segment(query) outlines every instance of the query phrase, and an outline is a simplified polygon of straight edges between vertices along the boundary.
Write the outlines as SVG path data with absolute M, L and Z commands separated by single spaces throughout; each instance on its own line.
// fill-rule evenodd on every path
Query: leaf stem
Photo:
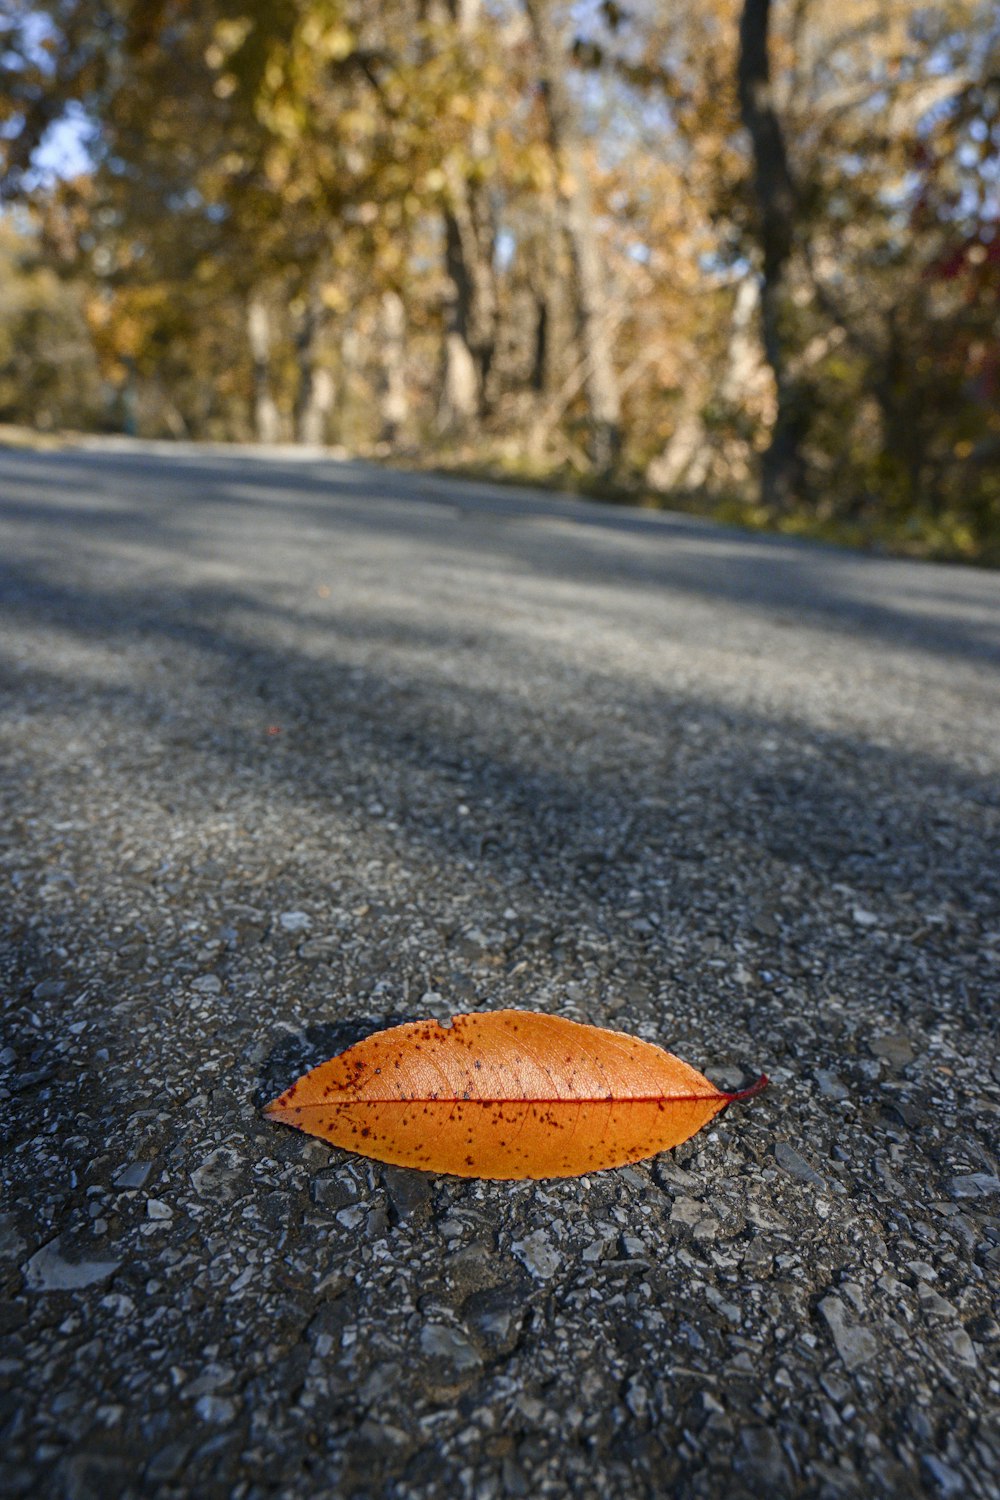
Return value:
M 741 1102 L 756 1096 L 769 1086 L 769 1080 L 767 1076 L 762 1074 L 758 1080 L 751 1086 L 741 1091 L 727 1095 L 727 1103 Z

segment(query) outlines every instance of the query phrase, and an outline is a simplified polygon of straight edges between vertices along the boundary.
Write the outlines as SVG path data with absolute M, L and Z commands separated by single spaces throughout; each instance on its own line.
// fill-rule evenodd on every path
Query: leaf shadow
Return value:
M 344 1051 L 374 1032 L 420 1019 L 415 1012 L 372 1012 L 331 1022 L 310 1024 L 302 1032 L 283 1029 L 261 1065 L 254 1097 L 258 1107 L 263 1107 L 281 1093 L 306 1072 Z

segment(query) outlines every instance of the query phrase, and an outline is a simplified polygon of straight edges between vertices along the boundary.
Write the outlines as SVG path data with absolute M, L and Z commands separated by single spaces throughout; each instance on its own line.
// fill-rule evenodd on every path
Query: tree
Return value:
M 577 125 L 575 108 L 567 85 L 565 49 L 552 15 L 549 0 L 525 0 L 538 60 L 538 76 L 555 171 L 556 195 L 571 261 L 574 298 L 588 409 L 588 447 L 591 460 L 598 472 L 608 472 L 616 466 L 621 448 L 621 405 L 610 334 L 607 291 L 592 206 L 587 164 Z
M 901 0 L 706 1 L 695 8 L 642 0 L 579 6 L 536 0 L 280 0 L 15 0 L 0 23 L 0 165 L 46 265 L 31 285 L 59 311 L 75 306 L 92 340 L 89 421 L 135 420 L 140 432 L 331 441 L 382 454 L 387 445 L 572 481 L 649 479 L 677 500 L 787 529 L 813 528 L 972 555 L 1000 536 L 1000 429 L 995 321 L 998 280 L 995 153 L 1000 131 L 1000 22 L 985 0 L 946 0 L 932 9 Z M 47 182 L 33 170 L 33 149 L 68 112 L 88 136 L 93 166 L 74 181 Z M 64 411 L 65 385 L 31 334 L 36 363 L 12 362 L 30 388 L 57 391 L 46 409 Z M 0 305 L 0 348 L 28 328 L 13 298 Z
M 801 497 L 804 481 L 801 447 L 804 423 L 802 397 L 790 373 L 785 331 L 788 265 L 793 252 L 798 211 L 798 197 L 790 169 L 782 128 L 775 102 L 769 53 L 771 0 L 744 0 L 740 23 L 738 74 L 740 112 L 751 141 L 757 234 L 760 248 L 761 280 L 760 303 L 764 350 L 774 377 L 778 410 L 762 464 L 762 497 L 766 506 L 778 512 L 788 512 Z
M 438 30 L 455 61 L 452 107 L 462 100 L 463 137 L 443 152 L 441 166 L 445 259 L 448 282 L 445 322 L 445 358 L 441 414 L 444 428 L 462 427 L 485 416 L 489 403 L 489 379 L 495 353 L 499 310 L 495 267 L 496 221 L 491 195 L 489 159 L 491 152 L 489 95 L 475 89 L 482 75 L 483 27 L 481 0 L 447 0 L 431 10 L 438 22 Z

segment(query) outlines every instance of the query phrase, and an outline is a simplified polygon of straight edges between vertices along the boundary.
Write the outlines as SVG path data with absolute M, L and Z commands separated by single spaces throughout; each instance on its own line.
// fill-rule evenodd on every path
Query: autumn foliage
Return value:
M 997 149 L 1000 132 L 1000 21 L 988 0 L 843 0 L 836 5 L 761 0 L 575 5 L 546 0 L 213 0 L 18 0 L 0 16 L 0 187 L 32 210 L 0 257 L 9 295 L 0 307 L 0 420 L 127 429 L 146 436 L 336 443 L 354 451 L 438 461 L 643 495 L 749 522 L 962 556 L 1000 557 Z M 68 136 L 87 141 L 54 175 L 38 168 Z M 65 287 L 46 291 L 52 316 L 38 316 L 37 295 L 56 273 Z
M 378 1032 L 307 1073 L 265 1109 L 268 1117 L 383 1162 L 464 1176 L 504 1179 L 568 1177 L 640 1160 L 686 1141 L 732 1101 L 750 1097 L 766 1085 L 766 1079 L 741 1094 L 723 1093 L 692 1067 L 657 1046 L 631 1036 L 540 1013 L 504 1010 L 457 1016 L 447 1027 L 435 1021 L 416 1021 Z

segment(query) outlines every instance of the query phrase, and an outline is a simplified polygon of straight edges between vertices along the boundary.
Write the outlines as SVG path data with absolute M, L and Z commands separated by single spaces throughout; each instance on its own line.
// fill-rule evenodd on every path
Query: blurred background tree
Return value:
M 542 479 L 710 511 L 729 519 L 942 555 L 1000 561 L 1000 17 L 983 0 L 840 0 L 708 0 L 696 7 L 635 0 L 160 0 L 12 0 L 0 21 L 0 163 L 6 203 L 0 222 L 0 421 L 44 428 L 117 429 L 152 436 L 339 444 L 354 451 Z

